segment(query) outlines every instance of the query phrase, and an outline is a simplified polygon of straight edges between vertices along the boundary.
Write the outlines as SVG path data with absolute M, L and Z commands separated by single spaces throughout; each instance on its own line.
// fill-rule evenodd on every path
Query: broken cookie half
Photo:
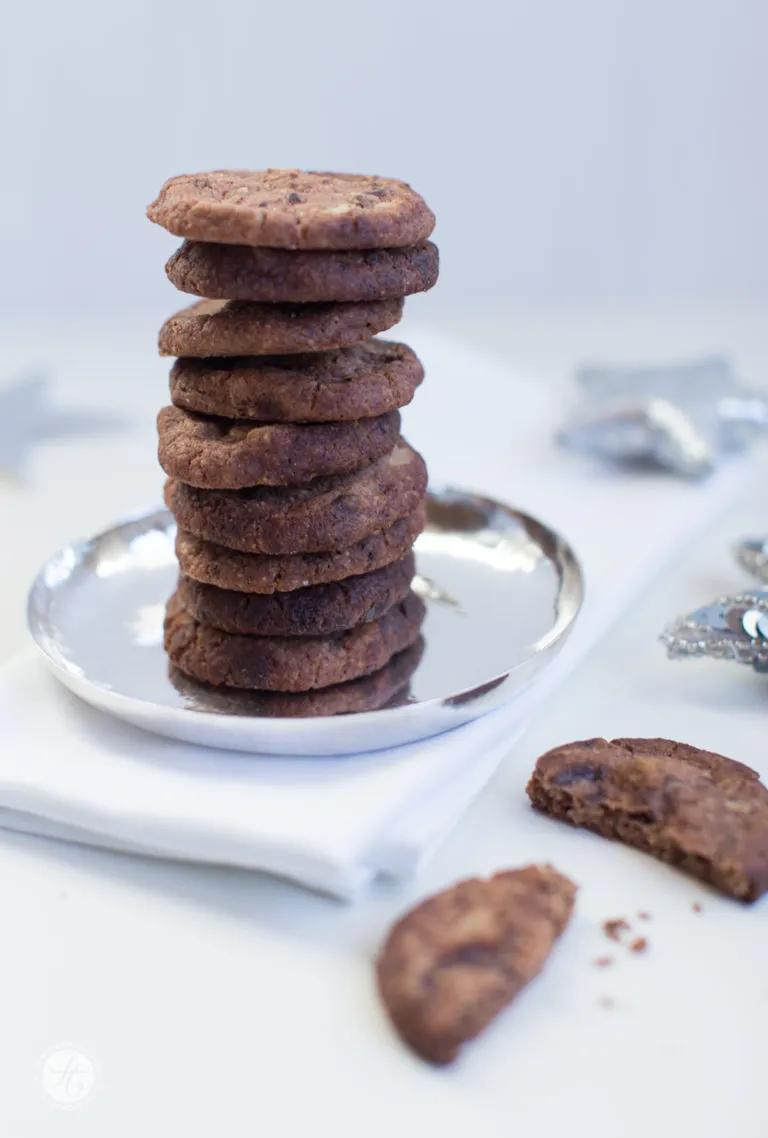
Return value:
M 768 889 L 768 790 L 753 769 L 721 755 L 665 739 L 616 739 L 612 741 L 596 738 L 561 746 L 540 757 L 526 790 L 533 804 L 540 811 L 637 848 L 685 870 L 727 894 L 744 901 L 754 901 Z
M 574 883 L 550 866 L 532 866 L 498 873 L 488 879 L 473 878 L 461 882 L 422 902 L 398 921 L 389 933 L 377 962 L 378 988 L 392 1021 L 403 1040 L 424 1059 L 436 1064 L 447 1064 L 455 1058 L 462 1044 L 478 1035 L 542 968 L 554 943 L 567 924 L 573 908 L 576 891 Z

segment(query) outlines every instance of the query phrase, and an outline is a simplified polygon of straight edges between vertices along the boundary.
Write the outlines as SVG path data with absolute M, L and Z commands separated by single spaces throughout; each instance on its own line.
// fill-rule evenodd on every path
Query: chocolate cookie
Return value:
M 398 412 L 347 423 L 297 424 L 265 424 L 204 417 L 168 405 L 158 413 L 159 461 L 166 473 L 190 485 L 208 489 L 239 489 L 260 485 L 300 485 L 318 477 L 353 472 L 390 452 L 399 437 L 400 417 Z
M 173 666 L 169 670 L 169 678 L 174 687 L 197 709 L 235 715 L 300 718 L 365 712 L 398 705 L 406 700 L 410 681 L 420 661 L 424 646 L 423 638 L 419 638 L 413 645 L 397 654 L 382 668 L 366 676 L 313 691 L 297 693 L 261 692 L 211 686 L 192 679 Z
M 273 305 L 237 301 L 201 300 L 171 316 L 162 326 L 159 335 L 159 352 L 166 356 L 219 357 L 302 353 L 335 349 L 363 341 L 393 326 L 402 318 L 403 301 L 398 300 L 300 305 Z
M 376 965 L 380 995 L 399 1034 L 421 1057 L 437 1065 L 452 1062 L 464 1042 L 477 1036 L 540 970 L 571 915 L 577 886 L 550 866 L 529 866 L 519 870 L 501 872 L 486 880 L 472 877 L 432 897 L 407 913 L 391 930 Z
M 371 176 L 285 169 L 270 169 L 261 171 L 225 170 L 175 176 L 164 183 L 158 198 L 147 207 L 147 216 L 175 235 L 200 241 L 293 249 L 358 249 L 409 246 L 426 240 L 434 228 L 435 218 L 421 197 L 402 181 Z
M 399 561 L 374 571 L 336 582 L 268 595 L 225 590 L 184 577 L 180 578 L 177 593 L 186 611 L 201 623 L 231 633 L 261 636 L 326 636 L 378 619 L 394 604 L 407 596 L 415 571 L 414 558 L 412 552 Z
M 396 654 L 418 640 L 425 605 L 413 592 L 392 607 L 378 620 L 332 636 L 303 638 L 246 636 L 227 633 L 199 623 L 184 607 L 179 594 L 175 593 L 169 601 L 165 623 L 165 649 L 172 663 L 183 672 L 207 683 L 238 688 L 297 692 L 326 687 L 372 673 L 382 667 Z
M 561 746 L 539 758 L 527 789 L 532 804 L 542 812 L 643 850 L 690 873 L 740 900 L 753 901 L 768 889 L 768 792 L 753 769 L 720 755 L 664 739 L 616 739 L 611 742 L 597 738 Z
M 384 530 L 420 506 L 426 490 L 426 467 L 420 455 L 401 439 L 388 455 L 351 475 L 319 478 L 303 486 L 280 488 L 256 487 L 241 491 L 203 491 L 171 478 L 165 487 L 166 504 L 175 516 L 180 527 L 207 541 L 243 552 L 280 555 L 343 550 Z
M 213 359 L 182 358 L 175 361 L 170 376 L 171 399 L 174 404 L 187 410 L 229 418 L 275 422 L 310 422 L 347 421 L 374 417 L 408 404 L 425 373 L 417 357 L 405 344 L 373 339 L 353 346 L 332 351 L 296 355 Z
M 166 263 L 166 275 L 180 291 L 202 297 L 272 303 L 293 303 L 395 299 L 430 289 L 438 278 L 439 262 L 437 247 L 430 242 L 403 248 L 345 251 L 297 251 L 186 241 Z
M 416 510 L 397 521 L 388 529 L 370 536 L 350 547 L 336 552 L 274 556 L 244 553 L 205 541 L 182 529 L 177 530 L 176 553 L 182 574 L 194 580 L 226 590 L 260 594 L 282 593 L 336 581 L 377 570 L 404 557 L 424 527 L 426 519 L 426 509 L 422 504 Z

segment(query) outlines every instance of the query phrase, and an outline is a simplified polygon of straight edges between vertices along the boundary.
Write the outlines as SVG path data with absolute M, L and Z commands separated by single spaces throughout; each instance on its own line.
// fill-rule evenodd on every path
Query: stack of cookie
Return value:
M 177 357 L 171 371 L 171 404 L 158 415 L 160 463 L 169 477 L 165 498 L 178 523 L 177 548 L 181 577 L 166 614 L 165 643 L 170 660 L 184 677 L 219 687 L 269 692 L 278 713 L 358 710 L 386 703 L 405 682 L 416 661 L 424 606 L 411 589 L 414 567 L 412 546 L 425 522 L 426 469 L 422 459 L 401 437 L 399 408 L 410 401 L 424 369 L 407 345 L 371 338 L 398 323 L 405 295 L 431 288 L 438 276 L 438 252 L 428 239 L 435 219 L 423 200 L 403 182 L 362 176 L 271 170 L 260 172 L 224 171 L 173 178 L 166 183 L 147 216 L 184 240 L 165 268 L 178 289 L 203 298 L 167 320 L 160 333 L 160 354 Z

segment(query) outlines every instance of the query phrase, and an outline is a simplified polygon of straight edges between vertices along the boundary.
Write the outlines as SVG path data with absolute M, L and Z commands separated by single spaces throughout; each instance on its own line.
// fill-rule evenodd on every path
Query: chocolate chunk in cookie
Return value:
M 437 1065 L 452 1062 L 463 1043 L 477 1036 L 542 968 L 552 947 L 570 919 L 577 887 L 550 866 L 529 866 L 522 869 L 501 872 L 486 880 L 475 878 L 465 880 L 424 901 L 405 915 L 391 930 L 376 964 L 381 997 L 399 1034 L 421 1057 Z
M 421 197 L 403 181 L 373 176 L 288 169 L 260 170 L 224 170 L 176 176 L 165 182 L 157 199 L 147 208 L 147 216 L 173 234 L 200 241 L 293 249 L 359 249 L 410 246 L 428 239 L 436 219 Z
M 180 291 L 201 297 L 272 303 L 294 303 L 396 299 L 432 288 L 438 278 L 439 260 L 437 247 L 430 242 L 403 248 L 349 251 L 296 251 L 187 241 L 175 252 L 166 265 L 167 276 Z
M 598 738 L 560 746 L 539 758 L 527 789 L 533 805 L 545 813 L 633 846 L 681 868 L 737 899 L 753 901 L 768 889 L 768 791 L 753 769 L 720 755 L 664 739 L 616 739 L 611 742 Z
M 377 570 L 340 581 L 270 595 L 246 593 L 222 589 L 183 577 L 179 581 L 178 594 L 185 609 L 199 622 L 232 633 L 261 636 L 324 636 L 343 631 L 377 619 L 408 595 L 415 570 L 412 552 L 397 562 Z
M 180 527 L 207 541 L 247 553 L 289 555 L 343 550 L 384 530 L 419 507 L 423 500 L 427 481 L 426 467 L 420 455 L 401 439 L 388 455 L 353 474 L 316 479 L 300 487 L 256 487 L 240 491 L 202 490 L 171 478 L 165 487 L 166 503 L 175 516 Z
M 159 354 L 169 356 L 216 357 L 286 354 L 331 350 L 364 341 L 398 323 L 402 314 L 403 300 L 291 305 L 287 304 L 267 304 L 205 299 L 172 315 L 162 326 L 159 336 Z
M 185 608 L 178 592 L 169 599 L 165 624 L 165 649 L 172 663 L 187 675 L 212 685 L 261 690 L 296 692 L 314 690 L 370 674 L 382 667 L 396 654 L 418 640 L 424 615 L 424 603 L 412 592 L 378 620 L 329 637 L 267 637 L 230 634 L 200 623 Z
M 424 375 L 423 367 L 414 352 L 404 344 L 373 339 L 360 344 L 334 351 L 283 356 L 207 359 L 183 358 L 175 360 L 170 376 L 171 398 L 175 405 L 190 411 L 228 418 L 274 422 L 312 422 L 345 421 L 375 417 L 408 404 Z
M 293 693 L 248 691 L 224 687 L 214 687 L 194 680 L 172 665 L 169 670 L 169 678 L 174 687 L 197 709 L 235 715 L 289 718 L 323 717 L 370 711 L 399 705 L 407 700 L 410 681 L 423 655 L 424 641 L 420 637 L 414 644 L 397 654 L 382 668 L 364 677 L 313 691 Z
M 341 580 L 380 569 L 404 557 L 425 525 L 425 507 L 421 506 L 385 530 L 371 535 L 347 549 L 333 552 L 273 556 L 244 553 L 205 541 L 182 529 L 177 530 L 176 553 L 182 573 L 194 580 L 226 590 L 259 594 L 282 593 Z
M 294 424 L 266 424 L 206 417 L 168 406 L 158 414 L 159 462 L 167 474 L 190 485 L 206 489 L 239 489 L 262 485 L 273 486 L 300 485 L 322 476 L 351 473 L 390 453 L 399 437 L 400 417 L 396 411 L 378 417 L 346 423 Z

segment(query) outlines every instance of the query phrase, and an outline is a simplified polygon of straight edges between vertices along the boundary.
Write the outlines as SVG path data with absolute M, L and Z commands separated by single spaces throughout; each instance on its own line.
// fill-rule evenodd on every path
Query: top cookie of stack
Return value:
M 399 408 L 410 401 L 424 374 L 420 362 L 407 345 L 371 338 L 399 321 L 405 295 L 431 288 L 438 275 L 438 251 L 428 240 L 435 218 L 419 195 L 401 181 L 356 175 L 269 170 L 216 172 L 170 178 L 148 210 L 149 218 L 185 240 L 165 268 L 177 288 L 202 298 L 166 321 L 160 333 L 160 354 L 177 356 L 171 372 L 171 403 L 158 417 L 160 463 L 170 477 L 165 496 L 180 525 L 177 548 L 184 578 L 169 612 L 165 638 L 173 661 L 195 678 L 238 686 L 290 690 L 350 679 L 378 667 L 418 636 L 422 605 L 406 594 L 414 568 L 407 552 L 424 521 L 425 465 L 400 437 Z M 333 636 L 371 621 L 378 650 L 366 646 L 357 663 L 345 644 L 326 643 L 343 665 L 305 681 L 282 663 L 268 675 L 256 667 L 212 669 L 205 657 L 222 659 L 221 636 L 240 664 L 245 651 L 276 658 L 274 636 Z M 279 623 L 259 595 L 287 591 Z M 324 584 L 354 578 L 357 592 L 332 593 Z M 394 620 L 400 630 L 394 638 L 382 635 Z M 348 599 L 361 593 L 357 609 Z

